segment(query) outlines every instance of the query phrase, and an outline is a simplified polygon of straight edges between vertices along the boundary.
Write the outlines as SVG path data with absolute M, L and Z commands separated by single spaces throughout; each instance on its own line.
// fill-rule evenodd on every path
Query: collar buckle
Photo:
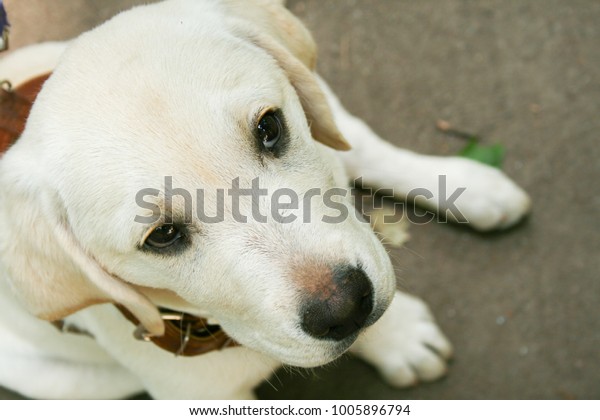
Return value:
M 239 344 L 232 339 L 217 325 L 209 325 L 207 320 L 187 313 L 178 312 L 163 308 L 158 308 L 165 325 L 165 334 L 161 336 L 156 336 L 148 332 L 128 310 L 120 305 L 116 305 L 120 312 L 131 322 L 136 326 L 133 335 L 135 339 L 146 342 L 151 342 L 161 348 L 177 356 L 195 356 L 204 354 L 212 351 L 239 346 Z

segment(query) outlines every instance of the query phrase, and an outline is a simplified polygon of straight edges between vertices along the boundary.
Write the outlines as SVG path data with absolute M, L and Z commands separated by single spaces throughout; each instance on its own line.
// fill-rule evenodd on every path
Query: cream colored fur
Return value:
M 466 160 L 419 156 L 384 143 L 362 122 L 346 112 L 324 82 L 314 74 L 316 51 L 308 30 L 276 0 L 171 0 L 126 12 L 69 43 L 41 44 L 17 51 L 0 61 L 0 77 L 18 83 L 55 68 L 34 106 L 23 137 L 0 159 L 0 384 L 34 398 L 121 398 L 147 389 L 155 398 L 252 398 L 252 389 L 283 363 L 299 366 L 315 366 L 327 363 L 349 349 L 372 364 L 394 385 L 405 386 L 443 376 L 452 349 L 422 302 L 395 290 L 395 279 L 388 255 L 368 226 L 352 216 L 337 226 L 319 222 L 329 209 L 313 202 L 313 223 L 261 224 L 251 220 L 242 226 L 227 216 L 223 223 L 200 227 L 187 252 L 167 257 L 140 251 L 137 245 L 151 227 L 134 222 L 136 192 L 142 188 L 163 186 L 163 176 L 171 175 L 179 187 L 188 189 L 228 187 L 236 176 L 248 183 L 257 176 L 268 189 L 287 187 L 301 194 L 311 188 L 345 187 L 350 176 L 363 176 L 368 183 L 396 188 L 399 197 L 420 186 L 437 193 L 437 175 L 446 174 L 450 185 L 467 187 L 457 206 L 475 228 L 484 230 L 509 226 L 519 220 L 530 206 L 526 194 L 500 172 Z M 295 264 L 317 260 L 327 263 L 360 263 L 374 285 L 375 305 L 373 320 L 390 309 L 355 342 L 338 343 L 311 338 L 298 327 L 298 288 L 288 272 L 293 256 Z M 155 335 L 164 330 L 156 308 L 160 304 L 217 320 L 243 346 L 192 358 L 177 358 L 153 345 L 132 339 L 133 326 L 110 303 L 124 304 Z M 251 116 L 267 107 L 279 107 L 284 113 L 293 140 L 283 159 L 260 163 L 249 141 Z M 91 333 L 95 338 L 58 333 L 46 320 L 62 319 Z M 250 201 L 242 201 L 243 210 L 250 215 Z M 433 199 L 423 203 L 440 210 Z M 216 204 L 207 199 L 211 215 Z

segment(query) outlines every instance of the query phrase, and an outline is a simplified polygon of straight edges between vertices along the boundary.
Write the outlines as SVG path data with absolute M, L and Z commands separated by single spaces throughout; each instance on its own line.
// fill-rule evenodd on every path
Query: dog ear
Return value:
M 313 138 L 322 143 L 337 150 L 349 150 L 351 147 L 337 128 L 330 108 L 313 72 L 316 65 L 316 48 L 313 40 L 308 31 L 297 18 L 284 8 L 282 2 L 277 0 L 255 0 L 244 2 L 229 0 L 225 2 L 234 17 L 229 20 L 235 34 L 249 41 L 268 52 L 285 72 L 299 97 L 310 126 Z
M 50 321 L 58 320 L 91 305 L 102 303 L 119 303 L 131 311 L 150 333 L 161 336 L 164 332 L 164 324 L 156 307 L 144 296 L 136 291 L 128 284 L 106 272 L 81 246 L 69 227 L 67 214 L 59 198 L 38 175 L 32 175 L 30 155 L 18 149 L 27 144 L 18 144 L 4 156 L 0 170 L 0 228 L 2 232 L 0 243 L 0 268 L 6 270 L 2 275 L 7 278 L 13 292 L 30 312 L 40 318 Z
M 316 70 L 317 52 L 316 44 L 309 31 L 298 18 L 285 8 L 284 0 L 223 0 L 229 16 L 234 16 L 241 19 L 275 40 L 312 71 Z

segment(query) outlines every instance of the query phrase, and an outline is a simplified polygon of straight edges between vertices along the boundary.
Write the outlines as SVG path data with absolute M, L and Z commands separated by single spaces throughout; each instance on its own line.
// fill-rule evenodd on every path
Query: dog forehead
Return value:
M 154 156 L 154 170 L 174 175 L 172 167 L 182 162 L 202 161 L 206 172 L 211 163 L 219 164 L 220 158 L 251 149 L 238 140 L 249 136 L 253 115 L 263 106 L 280 106 L 294 98 L 294 91 L 283 72 L 265 51 L 232 35 L 218 22 L 220 15 L 209 7 L 190 17 L 184 11 L 164 13 L 148 13 L 149 6 L 125 13 L 77 39 L 69 49 L 39 98 L 40 106 L 45 112 L 34 109 L 32 120 L 40 120 L 48 133 L 56 133 L 54 143 L 69 143 L 67 147 L 54 147 L 64 151 L 63 162 L 86 159 L 93 168 L 95 158 L 100 166 L 128 164 L 131 172 L 136 173 L 135 164 L 144 165 Z M 110 161 L 103 158 L 107 148 L 113 152 Z
M 187 109 L 196 110 L 200 107 L 215 108 L 228 105 L 232 100 L 243 98 L 275 98 L 281 95 L 281 88 L 288 84 L 283 72 L 268 53 L 250 42 L 230 33 L 224 25 L 210 26 L 198 25 L 196 21 L 186 29 L 163 23 L 165 29 L 157 30 L 153 24 L 139 19 L 116 19 L 82 36 L 71 45 L 55 72 L 55 78 L 61 78 L 60 93 L 86 106 L 134 110 L 140 106 L 142 101 L 150 104 L 144 111 L 151 111 L 153 106 L 158 111 L 169 102 L 181 112 Z M 130 17 L 127 12 L 121 18 Z

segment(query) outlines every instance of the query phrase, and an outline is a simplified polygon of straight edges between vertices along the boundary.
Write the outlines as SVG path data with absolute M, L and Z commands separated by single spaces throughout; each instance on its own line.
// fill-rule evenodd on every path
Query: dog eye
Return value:
M 163 249 L 168 247 L 174 244 L 179 241 L 182 237 L 181 231 L 177 227 L 173 225 L 163 225 L 154 229 L 150 235 L 146 239 L 144 244 L 150 248 L 159 249 Z
M 282 125 L 280 120 L 276 113 L 271 111 L 264 114 L 258 123 L 257 128 L 258 137 L 259 139 L 267 150 L 273 149 L 279 141 L 282 136 Z

